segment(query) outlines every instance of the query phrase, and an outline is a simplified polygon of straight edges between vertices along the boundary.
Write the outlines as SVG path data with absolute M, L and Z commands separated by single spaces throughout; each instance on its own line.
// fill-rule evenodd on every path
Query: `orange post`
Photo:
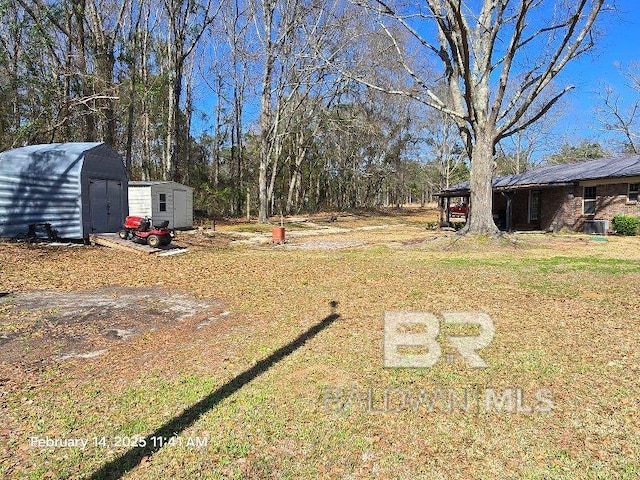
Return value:
M 273 227 L 272 232 L 272 243 L 284 243 L 285 241 L 285 228 L 281 226 L 282 227 Z

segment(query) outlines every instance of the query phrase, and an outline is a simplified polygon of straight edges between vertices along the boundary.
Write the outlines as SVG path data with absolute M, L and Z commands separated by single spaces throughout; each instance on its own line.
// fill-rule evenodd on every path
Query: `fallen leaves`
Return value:
M 410 240 L 430 236 L 413 218 L 339 217 L 338 227 L 351 231 L 323 237 L 303 236 L 299 242 L 352 242 L 358 248 L 301 250 L 267 246 L 230 248 L 227 240 L 198 234 L 179 236 L 190 247 L 190 255 L 162 258 L 145 258 L 102 248 L 86 247 L 64 251 L 0 244 L 0 290 L 18 292 L 112 291 L 109 302 L 122 301 L 123 293 L 140 287 L 156 292 L 129 315 L 130 323 L 114 327 L 115 310 L 104 316 L 74 316 L 56 325 L 55 316 L 65 316 L 65 305 L 28 310 L 2 308 L 0 320 L 12 332 L 60 328 L 60 334 L 99 335 L 115 328 L 139 333 L 125 340 L 115 334 L 109 355 L 50 364 L 29 370 L 3 364 L 0 377 L 10 379 L 2 385 L 3 426 L 15 443 L 0 458 L 14 477 L 53 471 L 55 476 L 86 477 L 118 452 L 91 450 L 79 454 L 23 448 L 25 439 L 35 431 L 70 435 L 115 434 L 124 428 L 145 435 L 317 324 L 335 307 L 340 319 L 210 410 L 182 435 L 206 434 L 211 443 L 202 451 L 165 448 L 144 459 L 131 478 L 171 477 L 204 470 L 220 476 L 361 477 L 469 477 L 479 472 L 488 477 L 538 477 L 580 474 L 597 478 L 601 464 L 613 472 L 638 471 L 638 425 L 640 317 L 640 275 L 634 266 L 640 259 L 639 239 L 612 239 L 605 244 L 564 237 L 534 236 L 519 241 L 517 247 L 468 240 L 445 252 L 439 242 Z M 385 311 L 403 309 L 432 312 L 484 310 L 496 323 L 496 339 L 481 353 L 491 366 L 484 370 L 467 369 L 462 362 L 441 362 L 430 369 L 400 371 L 382 368 L 382 316 Z M 408 412 L 371 414 L 364 411 L 330 412 L 322 406 L 323 387 L 350 388 L 357 384 L 363 388 L 452 388 L 458 390 L 473 386 L 526 390 L 551 388 L 554 410 L 546 415 L 529 415 Z M 189 298 L 218 300 L 222 306 L 212 315 L 203 311 L 175 322 L 189 311 Z M 151 315 L 172 314 L 173 322 L 142 331 L 145 310 Z M 184 294 L 176 311 L 159 298 Z M 386 222 L 393 228 L 353 230 Z M 598 267 L 593 258 L 611 258 Z

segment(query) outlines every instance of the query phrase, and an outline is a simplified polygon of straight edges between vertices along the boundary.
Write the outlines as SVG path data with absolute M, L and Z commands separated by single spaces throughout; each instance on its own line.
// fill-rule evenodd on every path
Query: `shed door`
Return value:
M 174 215 L 173 226 L 174 228 L 178 227 L 179 228 L 186 227 L 185 222 L 186 222 L 187 200 L 187 192 L 184 190 L 174 190 L 173 193 L 174 210 L 173 215 Z
M 115 180 L 90 180 L 89 185 L 89 193 L 91 224 L 91 233 L 115 232 L 119 230 L 122 224 L 123 218 L 122 191 L 122 182 Z

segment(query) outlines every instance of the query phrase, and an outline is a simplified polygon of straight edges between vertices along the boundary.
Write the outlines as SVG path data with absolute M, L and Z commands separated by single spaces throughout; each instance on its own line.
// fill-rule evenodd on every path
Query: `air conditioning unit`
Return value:
M 609 229 L 609 220 L 589 220 L 584 222 L 583 232 L 587 234 L 606 234 Z

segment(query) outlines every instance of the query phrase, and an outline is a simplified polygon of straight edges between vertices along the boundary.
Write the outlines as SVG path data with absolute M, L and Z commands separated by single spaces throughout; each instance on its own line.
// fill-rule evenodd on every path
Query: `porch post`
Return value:
M 463 197 L 466 198 L 466 205 L 467 207 L 465 213 L 465 223 L 468 223 L 470 210 L 470 197 Z
M 446 220 L 447 226 L 450 226 L 450 197 L 446 197 Z
M 511 192 L 507 192 L 505 193 L 506 201 L 505 224 L 505 228 L 508 233 L 512 230 L 512 196 Z

